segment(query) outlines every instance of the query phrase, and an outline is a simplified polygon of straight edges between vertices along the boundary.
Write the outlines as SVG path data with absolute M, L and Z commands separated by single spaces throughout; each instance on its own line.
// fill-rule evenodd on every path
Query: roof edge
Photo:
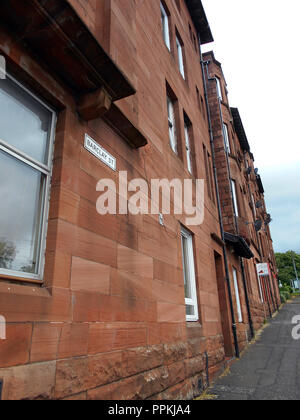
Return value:
M 203 5 L 201 0 L 185 0 L 187 6 L 196 28 L 200 36 L 200 41 L 202 45 L 209 43 L 214 42 L 214 40 Z
M 234 108 L 230 107 L 236 132 L 238 136 L 239 140 L 241 146 L 243 151 L 250 152 L 250 147 L 246 134 L 240 114 L 238 108 Z

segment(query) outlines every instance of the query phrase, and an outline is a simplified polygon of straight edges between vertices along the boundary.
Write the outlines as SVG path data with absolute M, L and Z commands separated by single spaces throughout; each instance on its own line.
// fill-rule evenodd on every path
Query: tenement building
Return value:
M 276 278 L 276 267 L 270 230 L 271 215 L 267 213 L 264 197 L 264 190 L 261 178 L 254 164 L 254 160 L 238 109 L 229 107 L 227 84 L 220 63 L 216 60 L 213 52 L 202 54 L 208 93 L 209 110 L 213 139 L 213 144 L 224 235 L 226 246 L 226 262 L 231 284 L 235 297 L 235 306 L 237 310 L 234 315 L 234 337 L 238 352 L 261 325 L 264 319 L 271 316 L 279 308 L 280 300 L 278 285 Z M 224 315 L 223 320 L 223 328 L 225 344 L 225 353 L 231 356 L 232 352 L 228 323 Z M 227 315 L 228 311 L 225 305 L 227 299 L 223 299 L 220 304 Z
M 238 110 L 229 107 L 221 66 L 211 53 L 202 56 L 201 46 L 214 40 L 200 0 L 156 0 L 137 2 L 133 0 L 2 0 L 0 4 L 0 65 L 0 130 L 0 399 L 191 399 L 201 394 L 213 376 L 222 371 L 230 359 L 238 355 L 266 319 L 278 308 L 279 300 L 275 262 L 262 181 L 258 174 Z

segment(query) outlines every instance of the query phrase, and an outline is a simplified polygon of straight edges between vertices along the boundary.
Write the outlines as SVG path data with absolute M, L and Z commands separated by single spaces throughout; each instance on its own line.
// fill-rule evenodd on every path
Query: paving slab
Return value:
M 256 342 L 247 349 L 241 359 L 233 363 L 228 374 L 219 378 L 207 393 L 215 395 L 217 400 L 300 400 L 300 340 L 295 340 L 292 336 L 292 331 L 295 326 L 292 322 L 293 317 L 297 315 L 300 316 L 300 297 L 293 301 L 284 305 L 278 314 L 264 330 Z

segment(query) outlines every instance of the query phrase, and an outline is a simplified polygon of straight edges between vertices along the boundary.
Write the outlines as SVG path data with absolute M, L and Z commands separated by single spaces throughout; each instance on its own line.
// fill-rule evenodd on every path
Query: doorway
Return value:
M 229 307 L 227 287 L 222 258 L 221 255 L 214 251 L 215 264 L 217 284 L 218 289 L 219 303 L 221 319 L 222 329 L 224 340 L 224 344 L 225 356 L 232 358 L 234 355 L 233 341 L 231 327 L 231 319 Z

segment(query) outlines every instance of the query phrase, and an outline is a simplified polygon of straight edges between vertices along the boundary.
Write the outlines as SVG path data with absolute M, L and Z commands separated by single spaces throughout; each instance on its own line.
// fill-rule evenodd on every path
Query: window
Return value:
M 169 138 L 171 147 L 174 152 L 177 153 L 177 143 L 176 124 L 174 108 L 174 103 L 171 98 L 168 95 L 167 98 L 168 117 L 169 133 Z
M 163 38 L 168 49 L 171 50 L 170 38 L 169 23 L 169 18 L 165 8 L 163 4 L 161 3 L 160 7 L 161 9 L 161 20 L 162 24 Z
M 217 92 L 218 99 L 223 100 L 222 92 L 221 83 L 220 79 L 217 77 L 216 76 Z
M 236 299 L 237 308 L 238 318 L 238 322 L 241 323 L 243 322 L 242 310 L 241 305 L 239 289 L 238 280 L 237 271 L 234 267 L 233 270 L 233 274 L 234 284 Z
M 251 195 L 251 199 L 253 211 L 254 218 L 256 219 L 257 215 L 257 209 L 255 203 L 254 195 L 252 193 Z
M 191 174 L 193 173 L 192 164 L 192 155 L 190 141 L 189 128 L 185 122 L 184 132 L 185 130 L 185 142 L 187 157 L 187 164 L 189 173 Z
M 262 303 L 264 303 L 264 297 L 262 288 L 261 279 L 257 268 L 258 268 L 257 264 L 259 264 L 259 262 L 257 259 L 256 262 L 253 262 L 254 266 L 254 270 L 256 274 L 257 281 L 258 287 L 260 298 Z
M 187 321 L 198 321 L 198 308 L 197 299 L 196 284 L 195 269 L 194 260 L 193 237 L 186 229 L 182 228 L 181 231 L 182 251 L 184 280 L 185 294 L 186 313 Z
M 239 212 L 237 196 L 236 182 L 233 180 L 231 180 L 232 191 L 233 199 L 234 209 L 236 218 L 237 217 L 239 217 Z
M 43 261 L 48 205 L 48 197 L 52 159 L 53 141 L 55 122 L 55 113 L 38 99 L 21 86 L 13 78 L 9 77 L 0 81 L 0 215 L 0 274 L 9 276 L 33 280 L 41 280 L 43 272 Z
M 228 127 L 224 122 L 223 126 L 224 138 L 224 140 L 226 151 L 228 154 L 231 154 L 230 140 L 229 139 Z
M 176 37 L 176 42 L 178 55 L 178 59 L 179 69 L 181 74 L 183 78 L 184 79 L 185 79 L 185 75 L 184 60 L 183 49 L 183 45 L 181 41 L 179 39 L 177 35 Z
M 185 145 L 187 157 L 187 164 L 188 170 L 190 174 L 193 174 L 193 156 L 191 140 L 192 126 L 191 122 L 185 113 L 184 114 L 184 125 L 185 141 Z

